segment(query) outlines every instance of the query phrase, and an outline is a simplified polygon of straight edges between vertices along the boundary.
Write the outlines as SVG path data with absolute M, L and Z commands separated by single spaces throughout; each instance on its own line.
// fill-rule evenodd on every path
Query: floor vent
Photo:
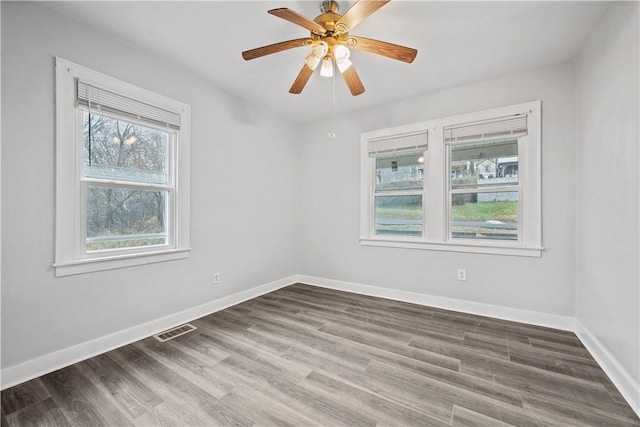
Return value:
M 198 328 L 190 324 L 184 324 L 171 329 L 165 331 L 152 336 L 162 343 L 195 330 Z

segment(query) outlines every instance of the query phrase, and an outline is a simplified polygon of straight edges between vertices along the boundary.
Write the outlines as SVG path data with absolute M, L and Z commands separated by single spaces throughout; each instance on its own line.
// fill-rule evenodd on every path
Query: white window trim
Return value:
M 361 135 L 361 184 L 360 245 L 386 247 L 506 255 L 536 257 L 540 257 L 543 250 L 542 244 L 541 177 L 541 101 L 526 103 L 390 128 L 366 132 Z M 520 163 L 519 167 L 521 199 L 519 206 L 520 211 L 519 238 L 518 242 L 502 241 L 451 239 L 449 235 L 449 211 L 450 207 L 448 186 L 450 178 L 447 165 L 448 151 L 444 141 L 443 127 L 492 119 L 516 114 L 528 114 L 528 135 L 518 144 Z M 423 237 L 377 236 L 373 234 L 373 185 L 371 160 L 368 150 L 369 141 L 373 140 L 424 131 L 428 132 L 428 148 L 425 153 L 424 218 Z
M 187 258 L 190 252 L 190 234 L 189 230 L 190 208 L 190 154 L 190 106 L 57 57 L 56 63 L 56 231 L 54 268 L 57 277 Z M 75 104 L 75 79 L 80 79 L 100 87 L 173 112 L 181 116 L 181 125 L 179 131 L 175 167 L 174 209 L 170 213 L 171 240 L 168 246 L 140 248 L 123 251 L 92 253 L 83 253 L 84 241 L 84 220 L 83 216 L 81 174 L 83 153 L 78 138 L 78 113 Z

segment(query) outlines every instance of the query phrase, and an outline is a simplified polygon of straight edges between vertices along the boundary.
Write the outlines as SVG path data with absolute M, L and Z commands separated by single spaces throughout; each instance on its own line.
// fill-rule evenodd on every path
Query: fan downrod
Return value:
M 320 11 L 323 13 L 333 13 L 337 14 L 339 10 L 339 5 L 336 1 L 332 0 L 326 0 L 324 1 L 323 1 L 320 7 Z

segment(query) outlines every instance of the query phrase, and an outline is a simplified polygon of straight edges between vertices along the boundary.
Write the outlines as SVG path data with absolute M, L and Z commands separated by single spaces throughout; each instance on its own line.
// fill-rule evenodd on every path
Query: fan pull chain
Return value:
M 332 106 L 331 104 L 332 115 L 330 128 L 328 134 L 328 141 L 332 141 L 336 139 L 335 126 L 335 119 L 336 113 L 335 115 L 336 103 L 335 82 L 336 78 L 334 73 L 329 83 L 332 85 Z

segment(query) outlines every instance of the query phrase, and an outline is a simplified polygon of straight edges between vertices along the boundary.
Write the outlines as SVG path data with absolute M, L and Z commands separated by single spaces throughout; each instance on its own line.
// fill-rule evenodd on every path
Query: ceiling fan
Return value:
M 339 6 L 337 2 L 332 0 L 325 0 L 320 9 L 322 13 L 313 20 L 307 18 L 288 8 L 269 9 L 268 13 L 286 20 L 305 28 L 311 32 L 309 37 L 289 40 L 257 48 L 242 52 L 243 59 L 249 60 L 290 49 L 301 47 L 311 47 L 311 51 L 305 58 L 305 63 L 289 91 L 293 94 L 300 94 L 316 68 L 321 64 L 320 73 L 322 77 L 333 77 L 334 69 L 334 63 L 342 75 L 353 96 L 361 95 L 365 89 L 352 63 L 349 59 L 350 53 L 349 49 L 361 50 L 409 63 L 413 62 L 418 50 L 394 44 L 349 34 L 352 29 L 370 15 L 389 2 L 390 0 L 375 1 L 371 0 L 359 0 L 343 15 L 338 14 Z

